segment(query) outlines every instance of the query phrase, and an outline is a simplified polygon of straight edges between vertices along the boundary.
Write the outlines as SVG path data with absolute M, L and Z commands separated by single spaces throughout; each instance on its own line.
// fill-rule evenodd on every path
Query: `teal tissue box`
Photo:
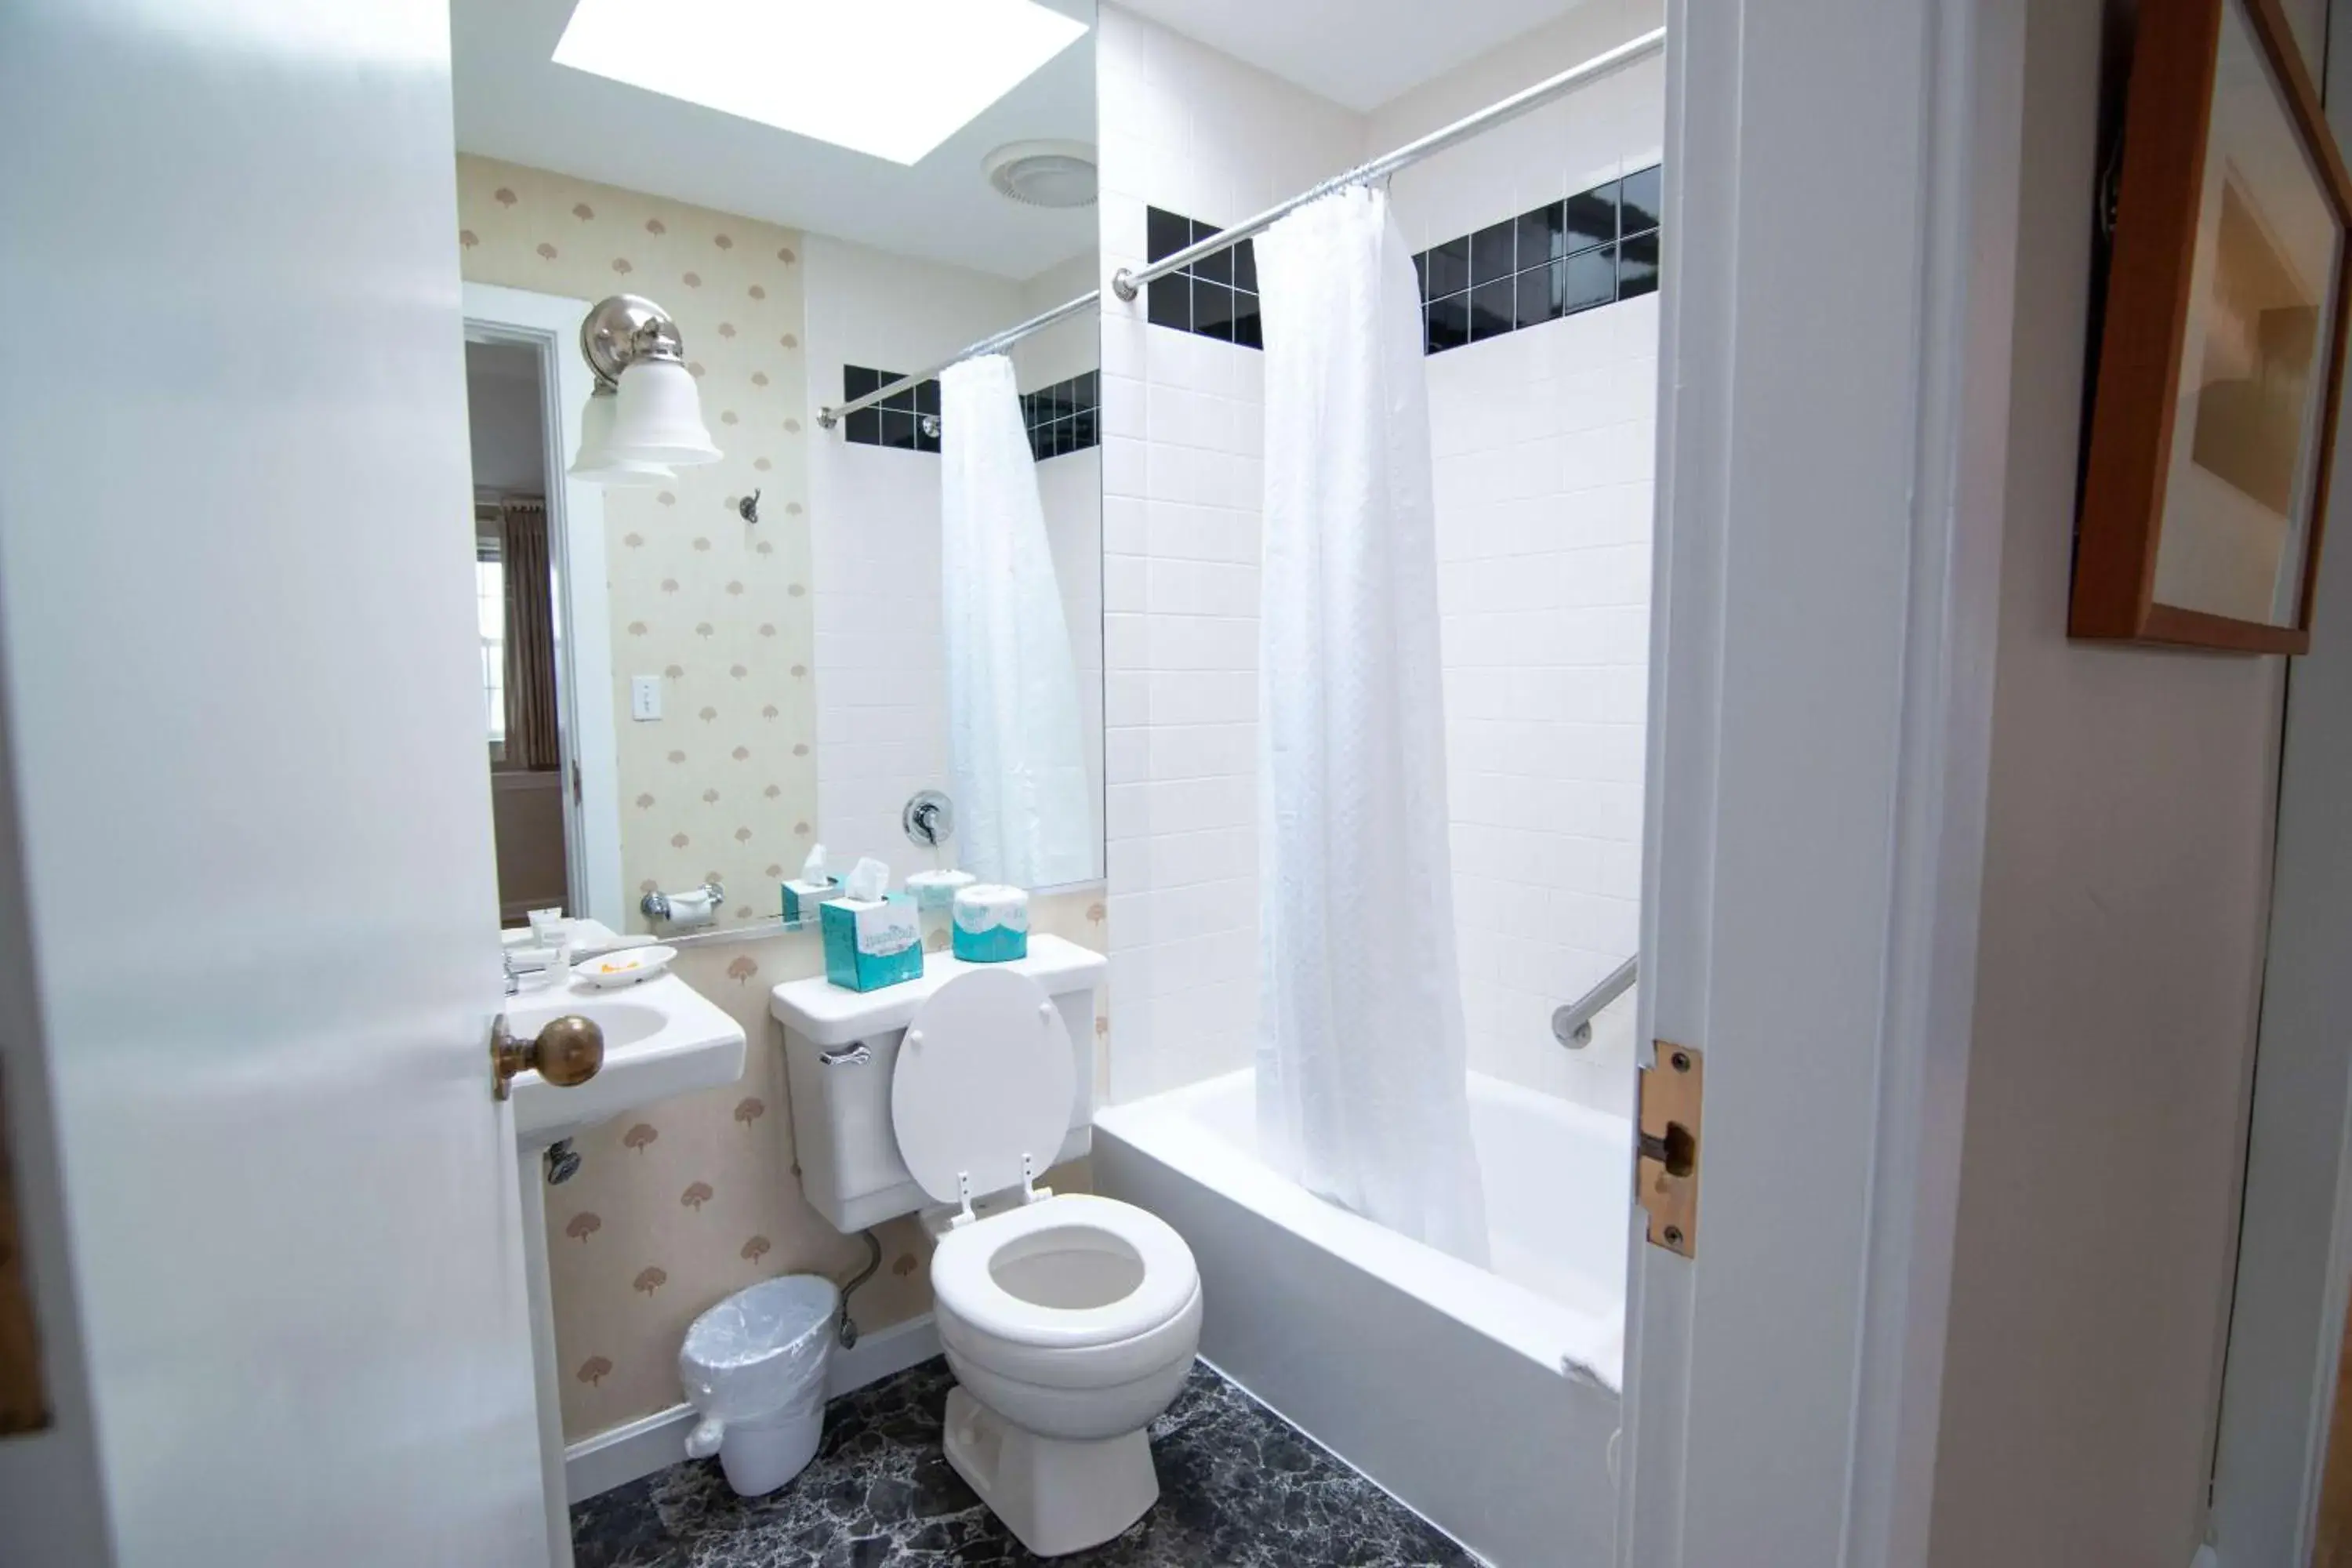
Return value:
M 920 977 L 925 968 L 917 913 L 913 900 L 901 893 L 877 900 L 833 900 L 819 906 L 827 976 L 832 984 L 861 993 Z
M 782 918 L 787 921 L 796 923 L 815 917 L 816 910 L 826 900 L 839 896 L 842 884 L 839 878 L 828 878 L 820 883 L 797 879 L 788 880 L 782 884 Z

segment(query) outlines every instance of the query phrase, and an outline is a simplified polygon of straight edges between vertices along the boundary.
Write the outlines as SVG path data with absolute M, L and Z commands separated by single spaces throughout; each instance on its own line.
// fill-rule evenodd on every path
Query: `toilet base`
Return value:
M 1144 1515 L 1158 1500 L 1160 1489 L 1144 1429 L 1094 1442 L 1054 1439 L 1020 1429 L 958 1384 L 947 1396 L 943 1447 L 950 1463 L 1026 1549 L 1040 1557 L 1054 1557 L 1079 1551 L 1115 1538 Z

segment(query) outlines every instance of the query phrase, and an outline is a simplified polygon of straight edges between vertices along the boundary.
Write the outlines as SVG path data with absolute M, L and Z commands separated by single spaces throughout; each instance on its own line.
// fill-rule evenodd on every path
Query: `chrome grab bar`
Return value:
M 1554 1009 L 1550 1028 L 1559 1043 L 1568 1049 L 1580 1049 L 1590 1045 L 1592 1037 L 1591 1021 L 1596 1015 L 1636 984 L 1638 955 L 1627 958 L 1580 1000 Z

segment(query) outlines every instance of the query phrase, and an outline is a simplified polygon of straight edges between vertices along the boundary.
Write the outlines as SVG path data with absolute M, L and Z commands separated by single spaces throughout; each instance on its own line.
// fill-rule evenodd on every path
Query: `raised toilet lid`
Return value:
M 1069 1124 L 1076 1071 L 1072 1042 L 1059 1009 L 1035 980 L 1007 968 L 979 969 L 949 981 L 918 1007 L 898 1054 L 892 1083 L 891 1118 L 901 1157 L 919 1187 L 936 1201 L 957 1205 L 964 1195 L 958 1176 L 967 1177 L 971 1199 L 1021 1184 L 1026 1153 L 1039 1179 L 1056 1157 Z

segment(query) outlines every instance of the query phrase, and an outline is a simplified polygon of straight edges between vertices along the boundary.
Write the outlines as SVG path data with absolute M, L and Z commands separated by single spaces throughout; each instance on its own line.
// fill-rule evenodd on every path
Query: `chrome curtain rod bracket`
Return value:
M 1247 220 L 1192 244 L 1139 269 L 1121 268 L 1113 277 L 1111 289 L 1123 301 L 1133 301 L 1146 284 L 1195 264 L 1260 233 L 1296 210 L 1340 190 L 1381 180 L 1397 171 L 1458 144 L 1664 49 L 1667 32 L 1661 26 L 1554 76 L 1376 159 L 1328 180 Z
M 974 342 L 947 359 L 894 381 L 854 400 L 821 408 L 816 417 L 821 428 L 832 430 L 847 415 L 879 403 L 935 376 L 957 363 L 1003 351 L 1031 334 L 1097 306 L 1102 294 L 1096 289 L 992 336 Z M 925 418 L 936 421 L 935 415 Z

